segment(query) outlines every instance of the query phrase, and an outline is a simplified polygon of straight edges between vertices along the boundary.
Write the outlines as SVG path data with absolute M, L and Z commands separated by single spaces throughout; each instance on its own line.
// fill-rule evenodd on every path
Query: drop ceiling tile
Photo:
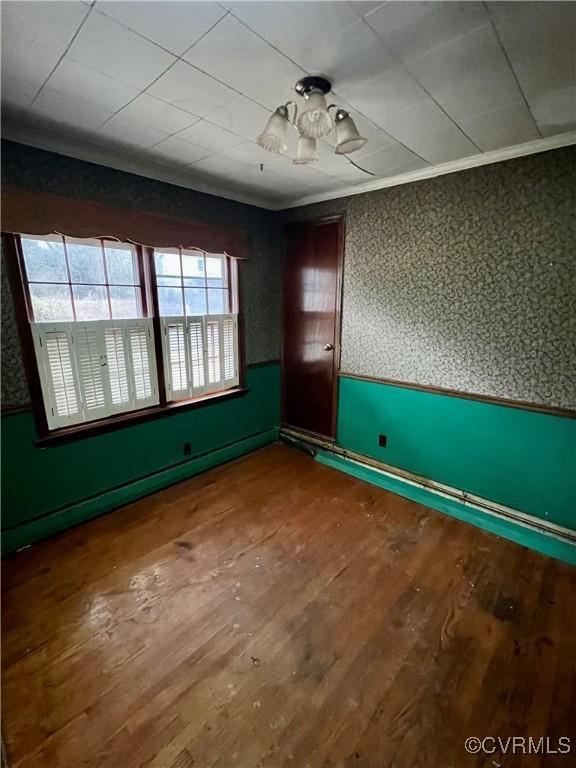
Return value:
M 263 131 L 271 112 L 241 95 L 237 98 L 210 114 L 209 121 L 246 139 L 253 140 Z
M 59 51 L 35 43 L 17 33 L 13 33 L 4 40 L 2 46 L 2 78 L 8 76 L 40 87 L 46 80 L 56 65 L 61 55 Z
M 347 184 L 352 184 L 354 185 L 368 182 L 374 179 L 371 173 L 369 173 L 357 167 L 350 162 L 346 162 L 348 163 L 341 167 L 336 171 L 330 171 L 330 175 Z M 358 163 L 361 167 L 363 162 L 359 159 Z
M 146 93 L 143 93 L 121 110 L 120 114 L 138 122 L 169 134 L 175 133 L 192 125 L 200 119 L 190 113 L 173 106 Z
M 290 57 L 293 61 L 302 66 L 301 60 L 310 50 L 321 46 L 340 31 L 357 21 L 358 17 L 350 5 L 344 2 L 301 2 L 297 4 L 290 2 L 234 2 L 232 6 L 232 13 L 246 23 L 249 27 Z
M 401 176 L 405 174 L 425 168 L 430 166 L 427 162 L 419 158 L 414 158 L 398 165 L 381 175 L 385 178 Z
M 333 145 L 322 141 L 318 143 L 318 152 L 320 159 L 318 163 L 312 167 L 330 176 L 349 183 L 357 183 L 370 181 L 371 175 L 354 166 L 351 161 L 352 160 L 362 167 L 362 159 L 357 157 L 357 153 L 353 153 L 349 156 L 336 154 Z M 375 146 L 371 149 L 375 152 Z
M 113 142 L 143 148 L 148 148 L 162 141 L 168 137 L 166 133 L 155 128 L 137 122 L 126 117 L 119 113 L 111 118 L 106 124 L 99 129 L 98 134 L 100 137 L 109 139 Z
M 68 56 L 72 59 L 137 88 L 145 88 L 176 60 L 175 57 L 110 19 L 97 13 L 92 12 L 68 51 Z
M 240 136 L 210 123 L 205 120 L 201 120 L 190 127 L 180 132 L 179 137 L 184 140 L 188 141 L 215 152 L 227 149 L 244 142 Z
M 353 108 L 374 121 L 388 114 L 408 109 L 429 98 L 427 93 L 415 79 L 402 67 L 396 67 L 382 75 L 352 88 L 343 91 L 342 95 Z
M 44 87 L 30 109 L 31 118 L 39 117 L 51 120 L 78 129 L 97 129 L 113 114 L 102 109 L 88 100 L 76 98 L 59 92 L 49 87 Z
M 210 151 L 204 148 L 187 141 L 181 139 L 177 136 L 171 136 L 155 145 L 149 150 L 151 156 L 158 157 L 164 160 L 168 160 L 180 166 L 188 165 L 196 162 L 210 155 Z
M 342 92 L 375 77 L 396 66 L 398 62 L 379 37 L 361 18 L 331 37 L 323 35 L 321 44 L 311 47 L 300 55 L 298 62 L 309 71 L 322 73 L 331 80 L 335 89 Z
M 520 101 L 521 95 L 492 26 L 488 23 L 438 48 L 426 55 L 408 62 L 406 66 L 413 75 L 436 100 L 441 101 L 443 95 L 456 89 L 483 90 L 488 86 L 492 91 L 492 100 L 493 108 Z
M 72 97 L 88 100 L 95 105 L 110 112 L 114 112 L 121 108 L 138 95 L 139 90 L 100 72 L 65 57 L 59 64 L 51 76 L 47 85 L 55 90 Z
M 201 117 L 205 117 L 236 98 L 238 94 L 229 88 L 185 62 L 179 61 L 147 89 L 148 93 L 180 109 Z
M 420 161 L 424 167 L 428 163 L 418 158 L 415 154 L 405 147 L 398 143 L 395 144 L 378 150 L 362 159 L 362 167 L 378 176 L 382 176 L 387 174 L 396 168 L 413 161 Z
M 270 110 L 274 110 L 278 105 L 283 104 L 290 99 L 294 100 L 296 96 L 294 89 L 295 83 L 305 75 L 305 71 L 286 60 L 281 70 L 272 73 L 262 70 L 244 89 L 244 94 L 263 106 Z
M 490 2 L 488 6 L 490 16 L 493 20 L 521 86 L 529 102 L 533 95 L 537 97 L 553 91 L 557 91 L 574 85 L 576 73 L 576 2 L 523 2 L 520 13 L 517 2 Z
M 243 164 L 217 154 L 212 155 L 195 163 L 190 167 L 194 173 L 216 178 L 235 178 L 239 180 L 247 173 L 246 166 Z
M 237 90 L 243 92 L 260 77 L 262 72 L 269 74 L 282 71 L 287 63 L 286 58 L 232 15 L 228 15 L 200 41 L 184 55 L 184 59 L 201 70 L 228 84 Z
M 299 165 L 294 165 L 289 158 L 282 158 L 282 162 L 274 165 L 273 169 L 273 173 L 283 178 L 298 183 L 310 191 L 321 191 L 324 189 L 343 187 L 344 183 L 333 177 L 321 171 L 318 164 L 313 166 Z
M 476 115 L 461 121 L 460 125 L 468 137 L 478 145 L 482 151 L 490 151 L 538 139 L 540 135 L 524 102 L 522 101 L 502 109 Z
M 308 178 L 304 179 L 306 185 L 309 190 L 316 193 L 329 192 L 341 190 L 348 186 L 347 182 L 331 176 L 327 174 L 322 173 L 318 179 L 309 180 Z
M 9 76 L 3 76 L 1 88 L 2 98 L 2 106 L 14 110 L 24 110 L 29 107 L 38 91 L 38 85 Z
M 89 11 L 87 7 L 80 2 L 64 1 L 44 1 L 26 2 L 10 0 L 5 0 L 1 6 L 2 30 L 3 43 L 14 34 L 20 34 L 36 43 L 63 53 Z
M 253 142 L 245 142 L 220 152 L 224 157 L 228 157 L 238 162 L 245 163 L 258 169 L 261 164 L 266 167 L 275 165 L 279 161 L 279 156 L 274 153 L 266 151 Z
M 388 2 L 366 15 L 366 21 L 388 44 L 400 61 L 405 62 L 423 55 L 439 47 L 488 21 L 483 4 L 479 2 Z
M 388 113 L 377 120 L 378 125 L 397 140 L 407 143 L 412 137 L 417 136 L 425 132 L 441 131 L 453 125 L 450 119 L 431 98 L 426 98 L 409 109 Z
M 434 94 L 436 101 L 450 116 L 455 122 L 460 123 L 475 116 L 497 111 L 513 105 L 523 98 L 520 91 L 516 86 L 501 88 L 496 87 L 488 80 L 465 85 L 448 91 Z
M 98 2 L 95 10 L 112 18 L 177 55 L 181 55 L 215 25 L 227 13 L 217 2 L 169 2 L 163 1 L 149 1 L 144 4 L 136 2 Z
M 422 133 L 416 136 L 412 136 L 404 142 L 414 153 L 432 164 L 441 164 L 479 153 L 478 148 L 454 124 L 449 124 L 441 130 Z
M 540 130 L 543 136 L 551 136 L 576 129 L 576 87 L 571 87 L 549 92 L 537 97 L 533 97 L 531 101 L 531 109 Z
M 367 14 L 385 4 L 384 2 L 366 2 L 362 0 L 353 0 L 350 4 L 351 6 L 358 15 L 362 17 L 366 16 Z

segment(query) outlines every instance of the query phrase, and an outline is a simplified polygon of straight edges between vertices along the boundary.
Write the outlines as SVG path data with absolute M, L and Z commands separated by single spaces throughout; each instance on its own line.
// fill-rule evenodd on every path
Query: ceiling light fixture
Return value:
M 256 139 L 257 144 L 266 150 L 283 155 L 287 150 L 286 138 L 288 125 L 291 124 L 299 134 L 297 154 L 293 164 L 310 164 L 319 160 L 317 149 L 317 139 L 324 137 L 335 127 L 336 141 L 335 154 L 347 155 L 358 150 L 366 144 L 367 140 L 361 136 L 353 120 L 348 112 L 333 104 L 328 105 L 326 96 L 331 90 L 331 83 L 327 79 L 317 76 L 309 76 L 298 81 L 295 86 L 296 93 L 305 100 L 304 109 L 298 114 L 298 105 L 291 100 L 278 107 L 269 119 L 264 131 Z M 294 106 L 294 114 L 291 120 L 289 113 L 289 106 Z M 334 125 L 330 112 L 335 108 Z

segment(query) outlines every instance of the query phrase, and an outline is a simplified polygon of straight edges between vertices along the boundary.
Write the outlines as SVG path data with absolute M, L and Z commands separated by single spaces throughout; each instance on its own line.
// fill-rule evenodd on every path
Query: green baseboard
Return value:
M 2 535 L 2 555 L 7 554 L 90 519 L 104 514 L 171 485 L 248 453 L 273 442 L 278 439 L 278 428 L 272 428 L 236 441 L 233 443 L 165 469 L 106 492 L 4 531 Z
M 558 537 L 497 516 L 483 512 L 478 509 L 420 487 L 389 476 L 367 466 L 363 466 L 345 457 L 339 456 L 326 451 L 317 450 L 316 460 L 323 464 L 433 509 L 461 520 L 538 552 L 576 566 L 576 545 Z

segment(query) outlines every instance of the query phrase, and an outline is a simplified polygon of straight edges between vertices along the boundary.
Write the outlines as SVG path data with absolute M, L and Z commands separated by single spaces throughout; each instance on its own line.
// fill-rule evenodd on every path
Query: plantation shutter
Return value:
M 34 323 L 32 327 L 49 429 L 93 420 L 159 404 L 155 354 L 151 319 L 134 319 L 128 320 L 46 324 Z
M 206 350 L 207 370 L 208 390 L 221 389 L 222 375 L 221 325 L 218 319 L 211 317 L 207 317 L 205 325 L 205 338 Z
M 167 396 L 169 400 L 180 400 L 236 386 L 239 382 L 238 359 L 237 316 L 233 314 L 185 317 L 162 317 L 163 329 L 163 345 Z
M 111 410 L 120 411 L 125 409 L 130 400 L 130 395 L 128 377 L 128 365 L 125 332 L 124 328 L 119 324 L 112 327 L 104 327 L 103 331 L 105 343 L 107 369 L 109 385 L 109 406 Z
M 187 317 L 188 350 L 189 354 L 190 382 L 190 390 L 191 396 L 201 395 L 207 391 L 205 346 L 204 339 L 204 316 Z
M 134 404 L 135 408 L 147 407 L 158 403 L 157 370 L 152 322 L 148 319 L 126 321 L 127 329 L 131 381 Z
M 32 331 L 48 425 L 50 429 L 67 426 L 83 420 L 80 396 L 77 383 L 76 368 L 72 347 L 72 336 L 70 323 L 54 323 L 52 324 L 32 324 Z
M 162 317 L 164 362 L 167 397 L 170 400 L 184 399 L 190 396 L 190 388 L 187 359 L 186 324 L 184 317 Z
M 223 383 L 225 387 L 237 386 L 239 382 L 238 357 L 238 324 L 237 315 L 223 315 L 221 319 L 222 327 L 222 347 Z
M 109 406 L 106 388 L 105 368 L 106 364 L 106 353 L 100 329 L 93 323 L 71 325 L 72 335 L 76 364 L 76 368 L 84 416 L 84 420 L 96 419 L 106 417 L 109 412 Z

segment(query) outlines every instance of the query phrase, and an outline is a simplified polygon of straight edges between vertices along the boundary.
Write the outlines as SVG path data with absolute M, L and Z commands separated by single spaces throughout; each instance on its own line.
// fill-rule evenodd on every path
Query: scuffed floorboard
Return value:
M 3 562 L 2 672 L 4 735 L 11 768 L 433 768 L 572 766 L 576 749 L 576 570 L 321 465 L 287 446 L 275 445 L 186 481 L 10 557 Z M 470 736 L 572 737 L 573 755 L 468 754 L 463 743 Z

